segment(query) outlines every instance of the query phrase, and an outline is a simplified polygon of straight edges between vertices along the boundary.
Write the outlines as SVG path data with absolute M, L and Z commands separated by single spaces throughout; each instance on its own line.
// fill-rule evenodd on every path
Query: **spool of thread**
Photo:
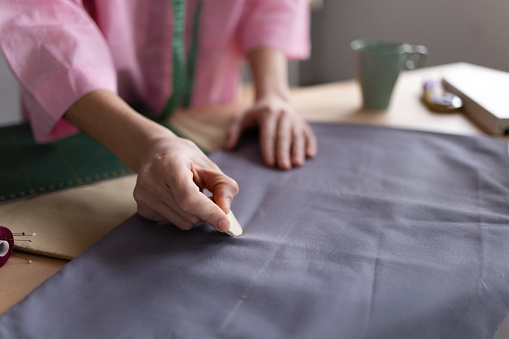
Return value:
M 14 244 L 14 240 L 12 232 L 7 228 L 6 227 L 0 226 L 0 267 L 1 267 L 7 262 L 11 255 L 13 250 Z

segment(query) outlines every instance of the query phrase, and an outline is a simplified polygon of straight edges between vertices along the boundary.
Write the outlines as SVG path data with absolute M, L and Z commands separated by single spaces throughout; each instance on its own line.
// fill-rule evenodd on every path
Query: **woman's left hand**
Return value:
M 251 108 L 234 119 L 229 128 L 225 145 L 225 149 L 233 149 L 237 144 L 241 134 L 248 128 L 259 127 L 259 134 L 260 146 L 263 158 L 267 166 L 272 167 L 276 166 L 281 169 L 286 170 L 303 165 L 307 158 L 313 158 L 317 153 L 317 145 L 316 138 L 309 124 L 300 116 L 296 113 L 287 101 L 275 95 L 259 98 Z

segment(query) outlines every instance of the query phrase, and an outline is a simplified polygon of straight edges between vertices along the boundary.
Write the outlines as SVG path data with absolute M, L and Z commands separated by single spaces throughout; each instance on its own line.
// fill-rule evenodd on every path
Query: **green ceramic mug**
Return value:
M 388 108 L 391 100 L 393 90 L 401 70 L 410 70 L 424 66 L 427 56 L 427 48 L 421 45 L 374 40 L 364 40 L 360 39 L 352 42 L 351 47 L 356 53 L 356 76 L 361 88 L 363 100 L 363 108 L 370 110 L 384 110 Z

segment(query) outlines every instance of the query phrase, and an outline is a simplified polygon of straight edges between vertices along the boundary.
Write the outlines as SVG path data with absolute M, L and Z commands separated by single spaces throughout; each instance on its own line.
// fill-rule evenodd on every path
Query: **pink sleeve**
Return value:
M 21 83 L 24 109 L 31 123 L 36 141 L 43 142 L 52 140 L 76 133 L 76 128 L 62 119 L 63 114 L 78 99 L 89 92 L 98 89 L 106 89 L 116 92 L 116 74 L 108 47 L 100 31 L 81 5 L 69 0 L 49 0 L 45 1 L 33 0 L 16 1 L 12 0 L 1 0 L 0 5 L 0 47 L 10 68 Z
M 300 59 L 307 58 L 310 52 L 309 31 L 309 15 L 308 0 L 250 0 L 255 2 L 246 15 L 241 31 L 241 41 L 244 51 L 248 52 L 260 47 L 272 47 L 281 50 L 291 59 Z

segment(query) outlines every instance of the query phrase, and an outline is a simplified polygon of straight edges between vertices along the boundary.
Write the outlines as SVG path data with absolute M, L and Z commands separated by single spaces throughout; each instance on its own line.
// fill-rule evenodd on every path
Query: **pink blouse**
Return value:
M 161 111 L 172 92 L 172 50 L 173 14 L 169 0 L 1 0 L 0 5 L 0 47 L 10 68 L 21 84 L 24 117 L 30 121 L 37 141 L 44 142 L 67 136 L 76 132 L 76 128 L 62 119 L 63 114 L 78 99 L 90 91 L 101 89 L 113 91 L 130 103 L 142 102 L 152 110 Z M 246 53 L 260 47 L 272 47 L 281 50 L 290 58 L 306 58 L 309 53 L 308 20 L 307 0 L 204 0 L 200 26 L 198 51 L 191 106 L 197 106 L 236 101 L 240 75 L 240 65 Z M 186 15 L 185 43 L 189 48 L 194 13 L 198 0 L 186 0 Z

